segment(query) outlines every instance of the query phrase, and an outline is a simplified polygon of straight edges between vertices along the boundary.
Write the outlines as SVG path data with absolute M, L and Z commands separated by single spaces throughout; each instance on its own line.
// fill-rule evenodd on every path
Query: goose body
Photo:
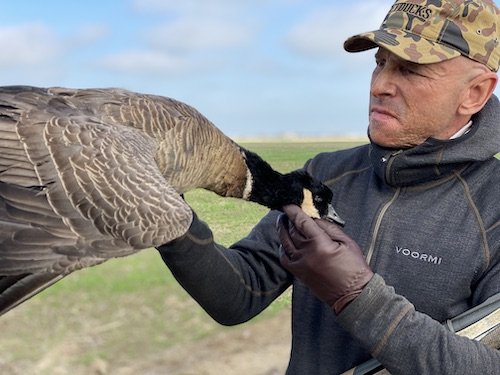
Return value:
M 184 234 L 192 221 L 192 211 L 179 194 L 195 188 L 205 188 L 220 195 L 248 199 L 278 209 L 288 203 L 303 205 L 309 191 L 317 203 L 304 204 L 312 210 L 311 216 L 326 216 L 332 194 L 326 187 L 302 172 L 282 176 L 256 155 L 245 150 L 227 137 L 193 107 L 169 98 L 135 93 L 119 89 L 76 89 L 12 86 L 0 88 L 0 314 L 4 313 L 75 270 L 99 264 L 110 258 L 130 255 L 142 249 L 166 243 Z M 296 186 L 296 194 L 290 193 L 290 186 Z

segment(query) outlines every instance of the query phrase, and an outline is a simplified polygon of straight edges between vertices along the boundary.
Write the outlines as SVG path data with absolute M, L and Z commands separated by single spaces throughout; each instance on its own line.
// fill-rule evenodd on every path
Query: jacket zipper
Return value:
M 402 188 L 397 188 L 397 189 L 391 200 L 386 203 L 382 208 L 376 220 L 375 227 L 373 231 L 372 238 L 366 257 L 366 262 L 371 266 L 370 262 L 371 262 L 375 250 L 375 246 L 378 235 L 382 221 L 387 211 L 394 202 L 398 197 Z
M 395 157 L 403 152 L 403 150 L 399 150 L 389 154 L 386 156 L 382 157 L 382 161 L 383 163 L 387 163 L 387 165 L 385 169 L 385 176 L 386 182 L 390 184 L 391 183 L 390 178 L 390 174 Z
M 377 218 L 372 236 L 372 239 L 366 257 L 366 262 L 370 265 L 375 250 L 375 246 L 376 242 L 379 232 L 382 221 L 387 211 L 394 202 L 398 197 L 402 188 L 398 187 L 395 193 L 391 199 L 383 206 Z M 386 156 L 382 157 L 382 162 L 387 164 L 385 172 L 385 178 L 387 183 L 390 182 L 390 170 L 392 166 L 394 160 L 396 156 L 403 152 L 403 150 L 398 150 Z

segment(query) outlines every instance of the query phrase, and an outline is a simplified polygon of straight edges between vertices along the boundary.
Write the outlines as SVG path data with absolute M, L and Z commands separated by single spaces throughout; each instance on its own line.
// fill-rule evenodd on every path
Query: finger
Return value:
M 288 226 L 288 217 L 284 214 L 279 214 L 276 220 L 276 230 L 279 230 L 280 226 L 283 227 L 287 228 Z
M 296 205 L 292 204 L 288 204 L 288 205 L 283 206 L 283 212 L 289 217 L 293 217 L 300 213 L 302 211 L 300 207 Z
M 281 249 L 286 256 L 291 260 L 299 259 L 299 252 L 296 247 L 290 235 L 288 228 L 289 223 L 286 215 L 283 214 L 278 217 L 277 222 L 277 230 L 279 238 L 281 242 Z
M 302 211 L 298 206 L 292 205 L 283 206 L 283 210 L 287 215 L 291 223 L 296 227 L 297 231 L 301 233 L 305 237 L 310 238 L 319 235 L 324 231 L 318 227 L 314 220 Z
M 297 277 L 299 277 L 301 273 L 301 269 L 300 260 L 292 259 L 287 255 L 283 247 L 284 246 L 280 246 L 280 262 L 283 268 L 287 270 L 289 272 Z
M 284 248 L 283 249 L 283 245 L 280 245 L 279 249 L 280 261 L 281 265 L 286 269 L 289 270 L 291 261 L 290 257 L 287 254 Z
M 294 259 L 298 258 L 298 254 L 291 255 L 294 252 L 300 252 L 302 247 L 305 242 L 307 242 L 307 238 L 302 235 L 289 220 L 288 216 L 285 214 L 281 214 L 277 220 L 277 226 L 278 234 L 283 243 L 285 244 L 287 253 Z M 282 231 L 287 231 L 286 236 Z M 290 244 L 286 244 L 286 240 L 290 242 Z M 293 245 L 293 251 L 291 248 Z
M 344 240 L 349 238 L 347 235 L 340 226 L 334 223 L 332 223 L 326 220 L 316 220 L 316 224 L 333 239 Z
M 293 274 L 293 268 L 292 261 L 286 253 L 286 252 L 281 244 L 280 247 L 280 258 L 279 258 L 281 266 L 288 271 Z
M 330 237 L 330 239 L 336 242 L 345 244 L 349 247 L 354 249 L 355 248 L 359 249 L 359 245 L 349 236 L 344 232 L 342 228 L 338 225 L 325 220 L 316 220 L 317 225 L 324 230 L 326 234 Z

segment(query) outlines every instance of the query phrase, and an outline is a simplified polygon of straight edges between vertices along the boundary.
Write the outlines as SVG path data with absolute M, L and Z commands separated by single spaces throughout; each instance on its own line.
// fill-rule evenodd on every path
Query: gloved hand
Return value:
M 363 288 L 371 279 L 373 274 L 356 242 L 346 235 L 338 225 L 319 219 L 313 219 L 306 215 L 298 206 L 288 205 L 283 208 L 285 213 L 280 216 L 277 223 L 277 229 L 282 245 L 282 250 L 280 259 L 282 266 L 304 283 L 321 300 L 329 305 L 338 314 L 354 299 L 361 293 Z

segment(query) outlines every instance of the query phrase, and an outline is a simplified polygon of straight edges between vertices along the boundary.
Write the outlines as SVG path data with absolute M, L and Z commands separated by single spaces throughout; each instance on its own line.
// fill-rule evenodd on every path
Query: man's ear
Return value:
M 468 89 L 464 91 L 464 97 L 458 109 L 460 115 L 471 116 L 481 110 L 492 95 L 497 84 L 498 78 L 496 73 L 489 71 L 487 72 L 483 72 L 475 77 L 469 82 Z

